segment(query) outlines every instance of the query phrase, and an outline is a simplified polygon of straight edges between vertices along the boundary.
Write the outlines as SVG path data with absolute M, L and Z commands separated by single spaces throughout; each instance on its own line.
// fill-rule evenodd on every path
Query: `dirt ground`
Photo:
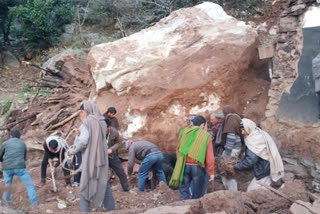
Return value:
M 179 191 L 171 189 L 163 183 L 157 185 L 156 189 L 152 191 L 148 189 L 144 192 L 139 192 L 136 187 L 137 179 L 130 180 L 131 192 L 123 192 L 121 187 L 117 178 L 111 184 L 111 186 L 117 210 L 112 213 L 141 213 L 151 208 L 162 206 L 191 206 L 195 213 L 209 213 L 223 210 L 227 213 L 270 213 L 274 212 L 279 213 L 289 213 L 288 210 L 291 204 L 288 200 L 267 190 L 260 190 L 247 193 L 244 192 L 249 182 L 250 175 L 240 181 L 240 192 L 224 191 L 221 183 L 215 181 L 213 184 L 209 184 L 209 188 L 208 193 L 201 199 L 186 201 L 179 201 Z M 57 172 L 57 186 L 58 192 L 52 193 L 52 184 L 48 170 L 47 184 L 42 187 L 36 187 L 37 196 L 40 204 L 37 206 L 30 206 L 25 188 L 18 178 L 14 178 L 12 189 L 12 207 L 14 210 L 0 210 L 1 213 L 23 213 L 27 214 L 44 213 L 79 213 L 79 187 L 74 187 L 72 191 L 66 189 L 62 174 L 61 167 Z M 309 200 L 308 196 L 303 184 L 297 181 L 287 183 L 279 190 L 293 200 L 297 199 L 307 201 Z M 32 152 L 33 159 L 28 162 L 28 170 L 35 184 L 40 183 L 40 163 L 41 153 L 37 152 Z M 97 213 L 105 211 L 101 208 L 92 207 L 92 212 Z M 4 189 L 3 178 L 0 181 L 0 194 L 2 194 Z M 66 208 L 61 209 L 57 207 L 59 203 L 65 204 Z

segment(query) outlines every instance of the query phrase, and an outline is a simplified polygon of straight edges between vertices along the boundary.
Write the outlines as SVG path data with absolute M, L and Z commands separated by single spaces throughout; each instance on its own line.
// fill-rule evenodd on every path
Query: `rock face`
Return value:
M 110 106 L 115 106 L 118 111 L 117 116 L 119 120 L 123 136 L 127 138 L 151 140 L 159 145 L 165 151 L 174 151 L 179 130 L 186 125 L 186 116 L 193 114 L 207 115 L 219 109 L 226 104 L 234 104 L 241 113 L 251 98 L 257 99 L 268 86 L 268 82 L 258 77 L 263 75 L 258 71 L 248 70 L 249 64 L 257 57 L 256 40 L 256 31 L 249 26 L 227 15 L 218 4 L 204 3 L 192 8 L 182 9 L 174 12 L 168 17 L 161 20 L 155 26 L 114 42 L 94 46 L 89 53 L 87 60 L 95 85 L 95 92 L 90 95 L 97 102 L 103 113 Z M 253 111 L 253 115 L 261 115 L 262 108 L 257 108 Z

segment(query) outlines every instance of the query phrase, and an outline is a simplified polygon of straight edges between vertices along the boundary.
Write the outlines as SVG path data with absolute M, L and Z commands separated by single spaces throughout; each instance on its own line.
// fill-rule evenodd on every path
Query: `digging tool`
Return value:
M 312 209 L 301 202 L 297 200 L 294 200 L 290 198 L 285 194 L 275 189 L 260 181 L 256 181 L 256 183 L 264 187 L 272 192 L 273 192 L 282 197 L 286 199 L 292 203 L 295 203 L 304 207 L 310 212 L 313 214 L 316 214 Z
M 48 161 L 50 166 L 52 178 L 53 186 L 53 192 L 57 192 L 57 190 L 55 180 L 53 168 L 52 164 L 52 160 L 50 160 Z

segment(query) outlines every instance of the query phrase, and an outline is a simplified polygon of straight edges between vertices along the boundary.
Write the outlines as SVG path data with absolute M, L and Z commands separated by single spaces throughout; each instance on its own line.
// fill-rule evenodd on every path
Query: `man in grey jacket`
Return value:
M 312 68 L 313 78 L 315 82 L 315 91 L 318 97 L 318 119 L 320 119 L 320 52 L 312 61 Z
M 135 162 L 135 158 L 142 161 L 139 168 L 138 177 L 138 188 L 140 191 L 144 191 L 145 183 L 149 173 L 152 169 L 156 171 L 156 174 L 160 181 L 166 183 L 165 175 L 162 169 L 162 165 L 161 164 L 163 159 L 163 155 L 159 148 L 151 142 L 147 141 L 137 141 L 133 142 L 129 139 L 126 143 L 126 149 L 129 150 L 128 166 L 127 170 L 129 176 L 131 176 Z
M 35 187 L 29 174 L 26 169 L 26 165 L 25 163 L 26 159 L 26 155 L 27 149 L 25 144 L 20 138 L 20 131 L 11 131 L 11 138 L 3 143 L 1 147 L 0 154 L 0 161 L 3 162 L 3 175 L 5 183 L 6 188 L 3 194 L 3 198 L 2 205 L 10 207 L 11 203 L 11 196 L 10 187 L 12 183 L 13 177 L 15 175 L 19 177 L 22 182 L 23 182 L 27 189 L 29 200 L 31 205 L 37 205 L 38 203 L 36 194 Z

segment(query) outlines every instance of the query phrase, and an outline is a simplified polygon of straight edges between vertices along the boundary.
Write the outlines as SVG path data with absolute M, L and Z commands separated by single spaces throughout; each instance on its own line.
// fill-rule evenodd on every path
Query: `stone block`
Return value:
M 297 178 L 302 178 L 300 179 L 307 178 L 309 177 L 309 175 L 304 167 L 300 165 L 293 165 L 285 164 L 284 168 L 286 172 L 290 172 L 294 174 Z
M 313 182 L 312 180 L 312 188 L 315 190 L 313 191 L 320 192 L 320 183 L 314 180 Z
M 295 5 L 290 8 L 290 11 L 293 12 L 297 11 L 298 10 L 303 9 L 307 6 L 304 4 L 297 4 L 299 5 Z
M 316 170 L 320 171 L 320 163 L 316 162 L 314 163 L 315 165 Z
M 300 15 L 305 11 L 306 5 L 304 4 L 298 4 L 300 5 L 295 5 L 290 8 L 289 11 L 290 15 L 296 15 L 296 16 Z
M 302 165 L 308 168 L 313 168 L 314 166 L 314 161 L 308 158 L 300 158 L 300 160 L 299 160 Z
M 320 171 L 319 171 L 312 169 L 311 171 L 311 175 L 312 177 L 320 180 Z
M 3 66 L 4 67 L 8 66 L 6 67 L 10 67 L 19 68 L 20 66 L 20 62 L 18 60 L 11 52 L 7 51 L 2 51 L 4 52 L 0 53 L 0 58 L 2 59 L 3 63 L 2 67 Z
M 143 213 L 144 214 L 169 214 L 173 213 L 180 214 L 192 214 L 191 206 L 189 205 L 185 205 L 183 206 L 164 206 L 158 207 L 151 209 L 150 209 Z
M 296 17 L 292 17 L 293 16 L 289 17 L 284 17 L 280 18 L 280 32 L 293 32 L 297 31 L 298 25 L 298 19 Z
M 292 181 L 295 179 L 295 175 L 294 174 L 290 172 L 286 172 L 282 178 L 281 179 L 283 182 Z
M 295 165 L 299 164 L 298 163 L 296 159 L 288 158 L 283 158 L 283 161 L 290 164 Z
M 312 214 L 312 213 L 308 211 L 309 210 L 301 205 L 295 203 L 293 204 L 292 204 L 290 208 L 290 212 L 293 214 L 303 214 L 301 213 L 306 214 Z
M 274 55 L 274 47 L 271 43 L 271 45 L 262 45 L 258 47 L 259 56 L 259 60 L 260 59 L 272 58 Z

